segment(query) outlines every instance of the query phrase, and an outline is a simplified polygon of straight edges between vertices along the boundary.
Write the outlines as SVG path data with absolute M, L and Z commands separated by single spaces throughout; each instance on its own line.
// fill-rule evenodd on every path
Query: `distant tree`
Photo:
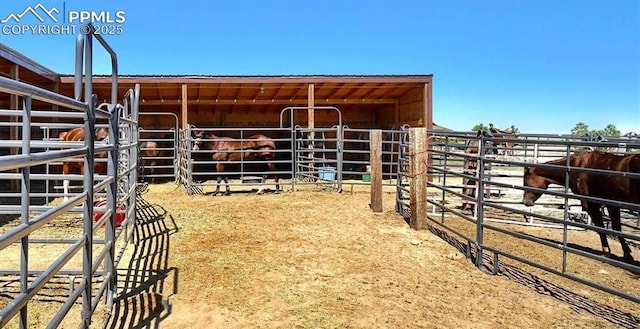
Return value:
M 488 126 L 486 126 L 482 123 L 478 123 L 480 124 L 476 124 L 471 130 L 472 131 L 483 131 L 488 129 Z
M 595 129 L 589 129 L 589 126 L 582 122 L 578 122 L 571 131 L 572 134 L 581 136 L 586 135 L 612 136 L 617 137 L 621 135 L 621 132 L 617 129 L 615 125 L 611 124 L 607 125 L 604 129 L 593 130 Z
M 611 124 L 609 124 L 602 130 L 604 136 L 612 136 L 619 137 L 621 134 L 621 132 L 617 129 L 615 125 Z
M 588 125 L 582 122 L 578 122 L 571 131 L 571 134 L 576 135 L 581 135 L 579 136 L 585 135 L 590 133 Z

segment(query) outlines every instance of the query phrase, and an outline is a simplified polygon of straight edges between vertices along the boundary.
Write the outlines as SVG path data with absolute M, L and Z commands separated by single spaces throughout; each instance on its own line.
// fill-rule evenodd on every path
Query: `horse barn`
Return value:
M 173 113 L 179 118 L 182 128 L 191 123 L 197 126 L 241 127 L 280 127 L 279 117 L 281 110 L 286 107 L 311 107 L 307 114 L 297 115 L 295 124 L 310 127 L 330 127 L 338 123 L 334 114 L 328 110 L 313 111 L 313 106 L 334 106 L 341 110 L 344 124 L 354 128 L 389 128 L 404 125 L 432 127 L 431 87 L 432 75 L 399 75 L 395 76 L 121 76 L 119 80 L 119 96 L 136 83 L 141 87 L 140 109 L 141 113 L 140 125 L 144 127 L 167 127 L 167 120 L 162 117 L 146 116 L 145 112 Z M 99 77 L 94 80 L 94 89 L 99 98 L 110 96 L 110 80 L 106 77 Z M 62 76 L 60 91 L 64 94 L 72 94 L 73 76 Z
M 562 326 L 639 328 L 640 287 L 637 283 L 640 231 L 639 171 L 640 139 L 611 136 L 595 141 L 582 136 L 504 132 L 455 132 L 433 123 L 433 75 L 302 75 L 278 76 L 138 75 L 94 75 L 94 50 L 104 48 L 112 59 L 112 72 L 118 72 L 116 53 L 101 36 L 81 35 L 76 43 L 75 73 L 59 74 L 0 43 L 0 327 L 90 327 L 104 323 L 105 328 L 182 325 L 201 325 L 202 320 L 229 327 L 271 327 L 272 321 L 286 327 L 390 327 L 428 327 L 425 321 L 440 321 L 443 327 L 469 327 L 488 322 L 488 327 Z M 606 168 L 585 166 L 573 158 L 603 156 L 618 165 Z M 574 182 L 577 171 L 583 181 L 614 181 L 594 185 L 598 192 L 580 190 Z M 512 317 L 498 325 L 490 320 L 516 308 L 514 300 L 522 301 Z M 459 306 L 461 300 L 482 306 L 482 312 Z M 192 311 L 203 308 L 208 314 L 192 316 Z M 225 196 L 217 197 L 224 179 Z M 208 306 L 188 304 L 203 299 Z

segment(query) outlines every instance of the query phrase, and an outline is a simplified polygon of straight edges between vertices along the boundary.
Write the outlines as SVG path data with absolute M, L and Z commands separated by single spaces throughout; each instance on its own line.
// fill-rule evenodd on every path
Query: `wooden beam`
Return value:
M 188 97 L 187 88 L 187 84 L 183 84 L 182 86 L 181 101 L 181 111 L 182 129 L 187 129 L 188 125 L 189 125 L 188 116 L 188 100 L 187 95 Z
M 220 84 L 218 84 L 216 90 L 215 100 L 217 101 L 219 99 L 222 89 L 223 89 Z
M 253 97 L 253 100 L 255 100 L 263 94 L 264 94 L 264 85 L 260 85 L 262 86 L 258 87 L 256 92 Z
M 309 84 L 308 87 L 308 128 L 312 129 L 315 128 L 315 121 L 314 104 L 315 106 L 314 97 L 314 84 Z
M 410 187 L 410 207 L 411 211 L 410 220 L 410 226 L 415 229 L 419 230 L 427 228 L 427 172 L 426 168 L 427 132 L 427 128 L 411 128 L 409 132 L 409 153 Z
M 308 106 L 308 99 L 296 98 L 283 98 L 281 99 L 262 100 L 244 99 L 240 99 L 235 101 L 232 99 L 211 99 L 201 100 L 198 103 L 196 99 L 187 100 L 187 104 L 214 105 L 293 105 Z M 359 104 L 396 104 L 398 100 L 394 99 L 314 99 L 314 105 L 324 104 L 322 105 Z M 141 100 L 141 105 L 153 106 L 154 105 L 179 105 L 183 104 L 182 99 L 172 100 L 146 100 Z
M 362 89 L 366 84 L 366 82 L 360 82 L 362 83 L 348 85 L 344 87 L 348 86 L 348 90 L 347 88 L 343 88 L 341 89 L 346 89 L 345 97 L 344 95 L 343 98 L 348 99 L 362 99 L 358 97 L 352 98 L 352 95 L 356 93 Z
M 60 82 L 61 80 L 60 76 L 55 72 L 51 70 L 21 54 L 11 49 L 0 44 L 0 57 L 6 59 L 11 62 L 16 66 L 20 66 L 27 69 L 32 72 L 38 75 L 54 82 Z M 74 79 L 72 76 L 71 78 L 72 82 Z
M 402 94 L 407 91 L 413 88 L 415 88 L 415 85 L 411 84 L 401 84 L 393 86 L 385 85 L 386 91 L 381 95 L 377 98 L 385 99 L 383 98 L 389 98 L 389 95 L 391 95 L 395 93 L 399 90 L 404 90 Z M 395 96 L 399 98 L 399 95 Z
M 342 89 L 345 84 L 346 83 L 340 83 L 342 84 L 337 84 L 337 86 L 333 88 L 326 94 L 329 96 L 324 98 L 336 98 L 332 96 L 338 91 Z
M 432 108 L 432 83 L 425 83 L 424 87 L 423 98 L 424 107 L 423 116 L 423 124 L 427 129 L 432 130 L 433 129 Z
M 433 130 L 432 97 L 432 83 L 430 82 L 424 85 L 424 94 L 423 98 L 424 106 L 424 126 L 429 130 Z M 433 165 L 432 153 L 428 152 L 426 158 L 427 167 Z M 427 181 L 432 182 L 433 181 L 433 177 L 429 176 Z
M 284 85 L 285 84 L 280 84 L 277 88 L 273 97 L 274 100 L 277 100 L 277 96 L 279 95 L 281 90 L 283 89 Z
M 379 213 L 383 211 L 382 184 L 382 130 L 378 129 L 370 130 L 369 134 L 370 138 L 370 162 L 371 164 L 370 169 L 371 181 L 370 185 L 371 193 L 371 204 L 370 204 L 372 211 Z
M 235 103 L 239 97 L 243 89 L 243 86 L 239 86 L 241 87 L 238 87 L 237 91 L 233 99 L 234 101 Z
M 162 94 L 162 89 L 160 83 L 156 83 L 156 88 L 158 92 L 159 99 L 162 101 L 164 100 L 164 98 Z
M 377 83 L 375 86 L 376 87 L 370 87 L 366 88 L 368 89 L 364 94 L 359 96 L 359 98 L 364 98 L 362 99 L 370 98 L 370 95 L 377 91 L 380 88 L 384 86 L 384 84 Z

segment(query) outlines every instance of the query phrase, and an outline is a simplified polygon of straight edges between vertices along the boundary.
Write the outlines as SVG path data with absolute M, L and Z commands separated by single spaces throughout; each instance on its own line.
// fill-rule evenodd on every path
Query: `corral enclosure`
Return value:
M 486 138 L 463 132 L 442 133 L 433 129 L 431 110 L 431 76 L 304 76 L 282 77 L 122 76 L 115 97 L 126 102 L 125 92 L 139 82 L 143 85 L 134 106 L 141 109 L 139 140 L 165 142 L 163 159 L 169 168 L 178 168 L 182 185 L 153 185 L 147 197 L 156 204 L 150 205 L 141 195 L 146 185 L 125 188 L 130 202 L 126 212 L 136 218 L 127 222 L 126 238 L 137 233 L 131 262 L 117 264 L 128 279 L 117 282 L 116 307 L 106 310 L 111 327 L 153 320 L 177 327 L 192 320 L 179 317 L 191 312 L 195 298 L 213 299 L 216 306 L 203 316 L 217 315 L 213 325 L 273 327 L 299 325 L 371 327 L 385 323 L 391 327 L 442 325 L 461 326 L 483 323 L 486 327 L 565 326 L 569 318 L 575 327 L 638 327 L 638 263 L 623 263 L 616 240 L 612 240 L 612 258 L 600 257 L 596 229 L 579 209 L 580 198 L 565 190 L 553 189 L 554 197 L 545 196 L 535 208 L 521 208 L 522 168 L 593 147 L 616 153 L 636 154 L 640 148 L 637 140 L 623 139 L 594 144 L 577 136 L 548 136 L 529 134 L 510 137 Z M 253 187 L 236 179 L 230 198 L 211 198 L 212 180 L 194 178 L 194 164 L 210 165 L 215 148 L 196 160 L 191 126 L 241 139 L 252 133 L 267 133 L 278 142 L 278 171 L 286 187 L 284 195 L 253 196 Z M 59 117 L 58 104 L 31 103 L 42 119 L 32 122 L 15 115 L 26 104 L 8 92 L 1 94 L 3 136 L 9 136 L 2 153 L 6 157 L 30 148 L 20 148 L 20 136 L 29 136 L 39 149 L 62 150 L 55 142 L 57 132 L 82 122 Z M 72 77 L 54 75 L 51 79 L 33 72 L 47 73 L 29 60 L 11 53 L 2 57 L 7 76 L 43 85 L 72 96 Z M 389 128 L 380 133 L 381 159 L 386 211 L 383 216 L 370 213 L 368 195 L 378 171 L 370 172 L 370 128 Z M 486 294 L 501 302 L 490 313 L 501 317 L 487 319 L 476 309 L 469 321 L 449 320 L 471 314 L 454 303 Z M 551 299 L 530 292 L 530 304 L 568 311 L 552 313 L 512 301 L 521 291 L 509 284 L 502 289 L 491 289 L 503 276 L 551 295 Z M 428 150 L 410 150 L 407 126 L 424 126 L 432 137 Z M 638 251 L 638 205 L 631 205 L 625 215 L 624 235 Z M 406 250 L 440 237 L 452 251 L 433 255 L 432 250 Z M 45 204 L 35 212 L 59 207 L 61 194 L 52 187 L 40 192 Z M 417 212 L 428 218 L 428 231 L 411 231 L 391 208 L 411 222 Z M 122 147 L 134 164 L 137 134 L 123 133 L 122 145 L 115 142 L 108 147 Z M 94 90 L 99 102 L 113 96 L 108 78 L 94 77 Z M 410 202 L 417 178 L 428 173 L 429 179 L 420 183 L 429 196 L 422 202 Z M 32 171 L 54 184 L 57 163 L 48 163 Z M 447 261 L 459 262 L 454 275 L 446 271 L 425 281 L 421 272 L 437 267 L 450 270 Z M 429 296 L 436 289 L 442 298 L 454 296 L 443 315 L 429 312 L 441 302 Z M 6 281 L 11 290 L 3 306 L 20 293 L 14 276 Z M 257 281 L 262 297 L 238 293 Z M 26 189 L 5 185 L 14 202 Z M 20 227 L 19 221 L 9 220 L 0 230 L 5 233 Z M 415 156 L 428 153 L 424 168 L 417 170 Z M 126 167 L 121 174 L 135 183 L 135 168 Z M 419 308 L 421 317 L 403 320 L 412 311 L 406 303 Z M 465 271 L 472 264 L 499 277 L 486 276 L 480 271 Z M 7 172 L 1 177 L 20 183 L 21 176 Z M 13 261 L 2 264 L 16 267 L 19 250 L 15 244 Z M 33 124 L 30 135 L 15 122 Z M 513 318 L 503 312 L 516 308 L 520 319 Z M 82 223 L 76 218 L 61 224 L 71 227 Z M 293 121 L 284 108 L 296 105 Z M 125 116 L 126 122 L 137 130 L 138 121 Z M 205 244 L 218 252 L 198 253 Z M 46 235 L 56 231 L 56 225 L 42 230 Z M 164 289 L 165 280 L 172 282 L 174 290 Z M 478 145 L 476 153 L 468 152 L 473 141 Z M 300 255 L 289 263 L 277 260 Z M 604 230 L 615 239 L 620 233 Z M 243 166 L 236 174 L 245 179 Z M 199 189 L 203 195 L 188 195 Z M 97 178 L 112 180 L 111 174 Z M 373 309 L 378 316 L 365 315 Z M 480 152 L 488 147 L 497 152 Z M 385 275 L 370 272 L 373 267 Z M 241 265 L 246 258 L 254 262 Z

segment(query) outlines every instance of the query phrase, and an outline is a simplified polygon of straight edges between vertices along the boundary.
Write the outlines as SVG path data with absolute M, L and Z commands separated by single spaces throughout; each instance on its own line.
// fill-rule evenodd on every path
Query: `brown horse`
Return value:
M 83 127 L 78 127 L 58 134 L 61 141 L 77 142 L 85 140 L 85 132 Z M 84 161 L 64 161 L 62 168 L 62 174 L 67 175 L 73 173 L 77 173 L 84 175 Z M 94 134 L 95 141 L 102 141 L 108 139 L 108 130 L 104 128 L 96 128 Z M 95 161 L 94 166 L 94 172 L 102 174 L 106 174 L 107 170 L 107 162 Z M 70 181 L 68 180 L 63 180 L 64 201 L 68 200 L 69 187 Z M 95 154 L 96 157 L 105 157 L 106 154 Z
M 480 153 L 479 137 L 482 135 L 489 136 L 489 134 L 485 131 L 479 130 L 481 131 L 477 131 L 477 138 L 469 138 L 464 147 L 464 151 L 465 155 L 464 160 L 464 166 L 463 173 L 472 177 L 476 177 L 479 161 L 479 157 L 483 157 Z M 465 178 L 463 180 L 463 186 L 462 193 L 470 197 L 475 198 L 476 196 L 476 180 L 472 178 Z M 475 207 L 474 203 L 470 202 L 463 198 L 462 205 L 458 208 L 466 211 L 470 211 L 473 215 L 475 212 Z M 484 149 L 485 154 L 490 153 L 496 149 L 487 143 Z
M 174 151 L 175 147 L 173 142 L 174 136 L 171 132 L 158 139 L 150 140 L 139 143 L 139 159 L 140 157 L 139 166 L 140 178 L 144 179 L 146 175 L 152 175 L 157 174 L 156 169 L 163 174 L 162 170 L 167 168 L 161 168 L 159 167 L 167 166 L 171 160 L 170 157 L 174 156 Z M 151 177 L 151 182 L 155 182 L 157 177 Z
M 498 155 L 510 156 L 513 155 L 513 147 L 515 146 L 515 142 L 511 141 L 492 141 L 493 147 L 490 152 L 491 153 Z M 496 127 L 490 123 L 489 128 L 492 137 L 499 138 L 513 138 L 518 135 L 517 130 L 512 126 L 504 130 Z
M 213 152 L 210 158 L 216 162 L 217 181 L 216 192 L 212 195 L 217 195 L 220 191 L 220 183 L 224 178 L 226 190 L 225 195 L 230 195 L 230 190 L 227 176 L 220 174 L 224 173 L 226 163 L 230 163 L 234 161 L 255 160 L 261 160 L 266 161 L 267 168 L 271 171 L 275 171 L 275 165 L 272 161 L 274 160 L 276 146 L 272 139 L 264 135 L 253 135 L 242 140 L 238 140 L 230 137 L 219 137 L 210 132 L 206 133 L 201 130 L 194 133 L 194 151 L 203 150 L 209 150 Z M 262 195 L 267 175 L 263 175 L 261 185 L 257 193 Z M 276 174 L 274 178 L 276 186 L 276 193 L 280 192 L 279 178 Z
M 623 176 L 609 176 L 602 174 L 569 171 L 569 186 L 574 194 L 632 203 L 640 203 L 640 179 Z M 569 161 L 570 167 L 577 167 L 598 169 L 622 172 L 640 173 L 640 155 L 621 156 L 597 151 L 571 155 Z M 524 186 L 546 189 L 550 184 L 565 185 L 566 168 L 552 168 L 530 167 L 524 169 Z M 584 200 L 580 202 L 589 215 L 596 226 L 604 227 L 601 209 L 602 203 Z M 620 207 L 608 204 L 604 205 L 608 210 L 613 229 L 621 232 Z M 525 191 L 522 202 L 527 206 L 532 206 L 542 193 L 531 191 Z M 620 236 L 619 240 L 624 254 L 624 260 L 628 262 L 633 261 L 631 251 L 624 238 Z M 602 246 L 602 254 L 607 257 L 611 254 L 605 233 L 599 232 Z M 566 166 L 567 158 L 549 161 L 545 164 Z

